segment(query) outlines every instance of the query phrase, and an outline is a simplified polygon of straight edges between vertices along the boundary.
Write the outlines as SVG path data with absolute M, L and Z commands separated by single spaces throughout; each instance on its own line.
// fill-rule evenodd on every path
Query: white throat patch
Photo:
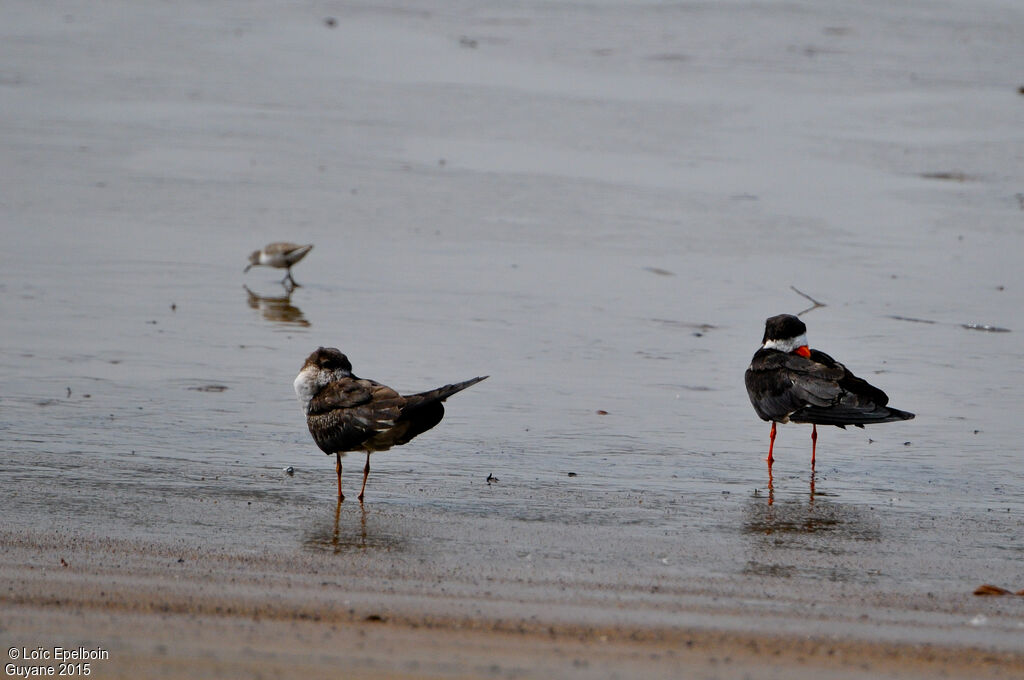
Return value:
M 794 338 L 780 339 L 769 339 L 761 346 L 765 349 L 774 349 L 786 353 L 792 352 L 802 346 L 807 346 L 808 344 L 806 333 Z
M 298 374 L 293 383 L 294 390 L 304 412 L 308 414 L 309 405 L 312 399 L 323 386 L 317 383 L 317 369 L 311 368 L 305 368 Z

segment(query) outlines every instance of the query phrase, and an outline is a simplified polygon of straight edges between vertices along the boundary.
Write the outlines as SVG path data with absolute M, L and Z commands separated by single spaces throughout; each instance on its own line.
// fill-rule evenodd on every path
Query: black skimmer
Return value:
M 805 324 L 794 315 L 783 314 L 767 319 L 761 348 L 756 352 L 745 374 L 746 389 L 754 409 L 762 420 L 771 421 L 770 445 L 767 461 L 770 469 L 773 462 L 773 447 L 776 434 L 776 423 L 812 423 L 812 469 L 815 463 L 817 424 L 837 426 L 844 429 L 848 425 L 859 427 L 869 424 L 913 419 L 915 414 L 887 407 L 888 397 L 884 392 L 852 374 L 846 367 L 825 353 L 808 347 Z
M 342 473 L 341 457 L 349 451 L 365 451 L 367 455 L 362 487 L 358 499 L 362 502 L 368 475 L 370 454 L 404 444 L 438 424 L 443 416 L 445 399 L 483 380 L 486 376 L 448 385 L 426 392 L 404 396 L 383 384 L 353 376 L 349 359 L 337 349 L 320 347 L 308 357 L 294 382 L 294 389 L 306 415 L 308 428 L 318 447 L 328 455 L 336 455 L 339 502 L 344 500 L 341 483 Z
M 290 282 L 293 287 L 298 285 L 292 277 L 291 267 L 304 258 L 314 246 L 310 244 L 302 245 L 286 242 L 277 242 L 266 245 L 261 249 L 253 252 L 249 257 L 249 263 L 243 271 L 247 272 L 252 266 L 267 266 L 286 269 L 287 273 L 281 283 Z

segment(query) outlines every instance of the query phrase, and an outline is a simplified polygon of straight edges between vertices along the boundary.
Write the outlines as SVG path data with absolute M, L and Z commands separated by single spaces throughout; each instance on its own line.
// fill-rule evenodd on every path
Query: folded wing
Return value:
M 310 432 L 320 449 L 329 454 L 357 450 L 380 451 L 403 444 L 436 425 L 444 415 L 443 400 L 483 380 L 486 376 L 412 395 L 402 396 L 393 389 L 371 380 L 360 379 L 353 376 L 332 382 L 315 395 L 310 402 L 307 420 Z
M 771 351 L 759 352 L 748 373 L 747 382 L 752 401 L 760 416 L 765 419 L 841 426 L 886 422 L 911 418 L 912 414 L 887 407 L 888 399 L 884 392 L 851 373 L 841 364 L 822 352 L 812 349 L 810 359 L 798 355 Z
M 352 377 L 330 383 L 311 400 L 307 421 L 311 433 L 318 446 L 327 454 L 361 449 L 364 442 L 394 427 L 401 414 L 406 400 L 391 388 L 372 381 Z

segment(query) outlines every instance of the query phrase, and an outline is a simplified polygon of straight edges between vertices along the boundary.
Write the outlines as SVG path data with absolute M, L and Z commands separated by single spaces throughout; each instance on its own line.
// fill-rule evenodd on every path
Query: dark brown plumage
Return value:
M 356 377 L 352 374 L 349 359 L 337 349 L 320 347 L 308 357 L 294 382 L 295 391 L 306 413 L 308 429 L 319 448 L 326 453 L 337 457 L 338 493 L 339 501 L 344 499 L 341 487 L 341 456 L 350 451 L 365 451 L 367 456 L 362 489 L 358 498 L 362 501 L 369 472 L 369 455 L 406 443 L 441 422 L 444 412 L 443 400 L 483 380 L 485 376 L 411 395 L 402 395 L 391 388 L 374 381 Z

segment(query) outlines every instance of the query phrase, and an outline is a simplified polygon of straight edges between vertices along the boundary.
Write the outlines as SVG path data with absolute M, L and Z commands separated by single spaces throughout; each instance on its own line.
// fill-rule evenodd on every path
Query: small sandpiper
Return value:
M 266 245 L 261 249 L 253 252 L 249 257 L 249 263 L 245 268 L 244 273 L 254 266 L 267 266 L 287 269 L 287 273 L 281 284 L 290 283 L 293 288 L 299 286 L 292 277 L 291 267 L 303 259 L 313 247 L 313 244 L 302 245 L 286 242 L 277 242 Z
M 359 501 L 363 501 L 369 466 L 370 454 L 404 444 L 438 424 L 443 416 L 445 399 L 489 377 L 484 376 L 421 393 L 403 396 L 391 388 L 371 380 L 353 376 L 351 363 L 339 349 L 321 347 L 308 356 L 294 383 L 294 389 L 306 415 L 308 428 L 317 446 L 328 455 L 335 455 L 339 503 L 343 501 L 341 456 L 350 451 L 365 451 L 367 455 Z

